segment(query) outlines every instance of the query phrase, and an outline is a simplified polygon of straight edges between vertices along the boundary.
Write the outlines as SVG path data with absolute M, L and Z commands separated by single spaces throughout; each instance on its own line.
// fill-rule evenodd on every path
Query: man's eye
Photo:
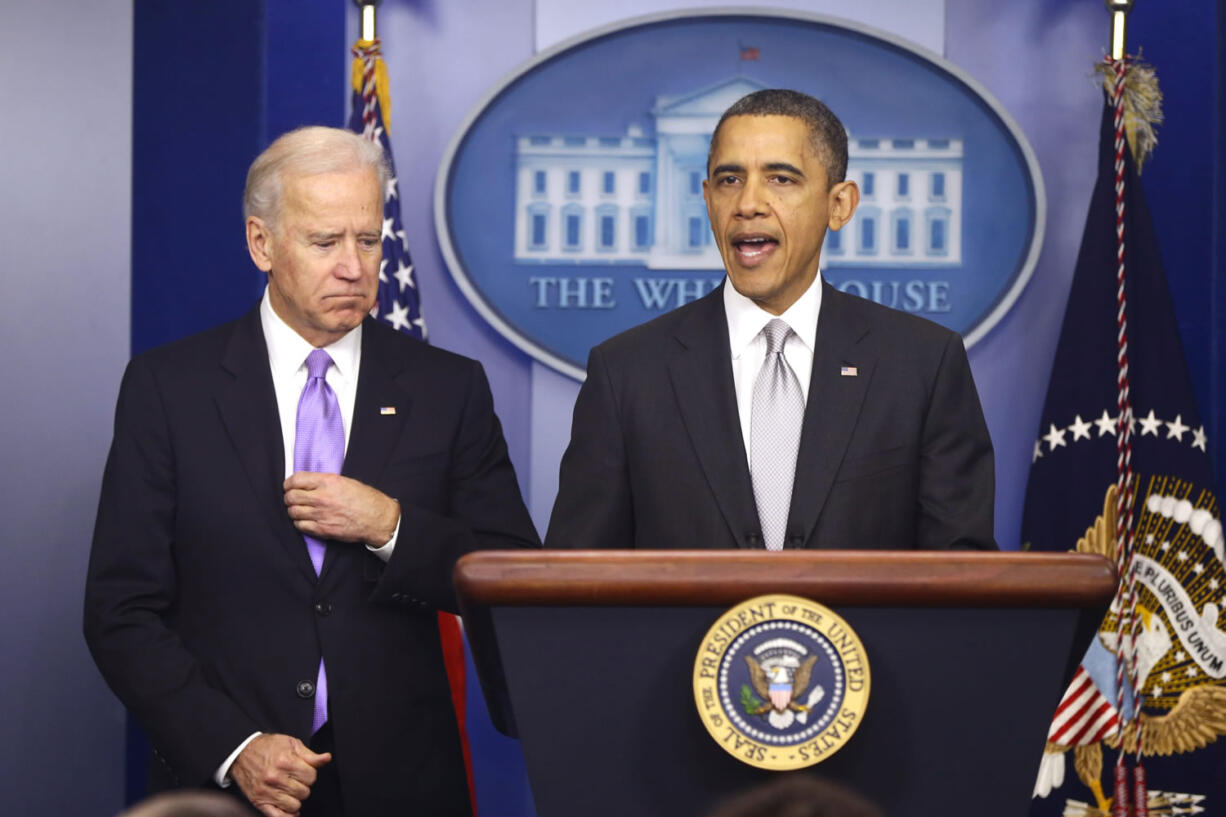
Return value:
M 334 241 L 316 241 L 316 246 L 322 249 L 329 249 L 336 245 Z
M 739 178 L 734 176 L 724 176 L 717 179 L 717 184 L 724 186 L 732 185 L 739 182 Z
M 365 249 L 371 250 L 380 246 L 381 242 L 377 239 L 371 239 L 367 238 L 360 241 L 361 246 Z

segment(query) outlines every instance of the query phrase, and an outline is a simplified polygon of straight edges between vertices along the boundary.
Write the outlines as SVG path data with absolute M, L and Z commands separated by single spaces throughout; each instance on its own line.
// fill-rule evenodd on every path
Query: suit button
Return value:
M 333 605 L 328 602 L 318 602 L 314 605 L 314 609 L 317 614 L 322 617 L 327 617 L 333 612 Z
M 751 533 L 746 535 L 745 539 L 748 546 L 753 547 L 764 547 L 764 538 L 761 534 L 755 533 Z
M 803 537 L 799 535 L 792 535 L 787 537 L 787 545 L 796 548 L 802 547 L 804 543 Z
M 297 683 L 296 688 L 297 695 L 302 698 L 312 698 L 315 693 L 315 683 L 309 680 L 302 680 Z

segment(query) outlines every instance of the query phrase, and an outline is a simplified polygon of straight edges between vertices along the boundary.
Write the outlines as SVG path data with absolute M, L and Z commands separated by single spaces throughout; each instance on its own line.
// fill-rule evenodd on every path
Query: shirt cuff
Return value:
M 398 516 L 397 522 L 391 537 L 388 541 L 381 546 L 376 547 L 366 544 L 367 549 L 385 563 L 389 561 L 394 551 L 398 536 L 402 516 Z
M 228 773 L 231 767 L 241 753 L 248 745 L 253 740 L 263 733 L 258 731 L 253 733 L 249 736 L 228 756 L 215 773 L 214 777 L 214 781 L 220 788 L 227 788 L 233 783 Z

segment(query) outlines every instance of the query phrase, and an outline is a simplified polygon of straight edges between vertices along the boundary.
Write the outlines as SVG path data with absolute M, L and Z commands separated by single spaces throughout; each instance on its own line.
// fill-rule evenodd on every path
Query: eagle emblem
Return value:
M 1051 726 L 1034 794 L 1044 798 L 1063 785 L 1065 774 L 1064 754 L 1072 750 L 1074 771 L 1095 802 L 1067 799 L 1064 814 L 1075 817 L 1110 814 L 1114 803 L 1104 782 L 1104 748 L 1135 754 L 1140 744 L 1146 755 L 1165 756 L 1200 751 L 1226 734 L 1226 634 L 1220 608 L 1226 605 L 1226 564 L 1223 560 L 1221 526 L 1215 498 L 1209 492 L 1195 493 L 1191 484 L 1173 477 L 1156 477 L 1149 480 L 1141 499 L 1136 530 L 1139 622 L 1133 642 L 1139 687 L 1136 695 L 1126 686 L 1124 694 L 1124 719 L 1115 707 L 1114 665 L 1123 613 L 1114 602 L 1064 697 Z M 1116 487 L 1107 488 L 1101 514 L 1078 542 L 1075 552 L 1100 554 L 1116 560 Z M 1203 794 L 1150 790 L 1149 813 L 1164 809 L 1170 814 L 1203 813 Z M 1139 717 L 1129 720 L 1135 705 Z
M 825 694 L 821 685 L 814 685 L 803 704 L 798 702 L 809 688 L 814 667 L 818 659 L 818 655 L 807 655 L 808 651 L 796 641 L 785 638 L 777 638 L 759 645 L 752 655 L 745 655 L 753 690 L 746 686 L 742 688 L 742 708 L 749 716 L 764 716 L 775 729 L 787 729 L 795 720 L 805 724 L 811 709 Z

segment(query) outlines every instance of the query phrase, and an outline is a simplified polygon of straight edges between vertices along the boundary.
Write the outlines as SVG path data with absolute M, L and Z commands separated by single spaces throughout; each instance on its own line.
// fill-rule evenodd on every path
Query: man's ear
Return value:
M 262 219 L 256 216 L 249 216 L 246 223 L 246 236 L 249 253 L 256 267 L 262 271 L 267 272 L 271 270 L 273 265 L 273 238 L 271 229 Z
M 828 227 L 834 230 L 840 230 L 851 218 L 858 205 L 860 198 L 860 193 L 855 181 L 847 180 L 833 186 L 828 195 L 829 212 Z

